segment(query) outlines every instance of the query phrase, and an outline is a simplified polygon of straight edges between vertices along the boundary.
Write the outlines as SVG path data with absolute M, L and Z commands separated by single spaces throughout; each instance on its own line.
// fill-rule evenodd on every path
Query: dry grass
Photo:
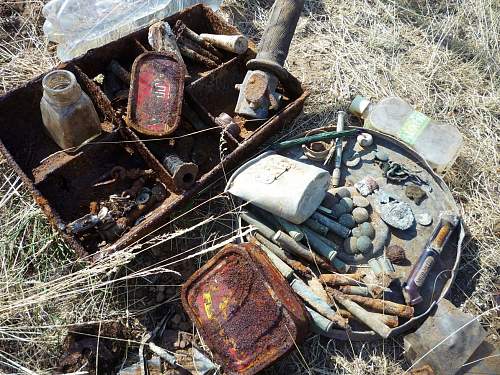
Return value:
M 388 95 L 399 95 L 432 117 L 456 125 L 464 135 L 465 143 L 457 163 L 445 178 L 463 212 L 472 239 L 465 248 L 459 274 L 450 298 L 465 311 L 478 315 L 494 307 L 493 293 L 497 293 L 500 240 L 494 233 L 493 226 L 500 221 L 499 187 L 500 45 L 500 5 L 495 0 L 431 1 L 361 1 L 307 0 L 288 59 L 288 67 L 312 92 L 303 114 L 295 123 L 293 130 L 324 125 L 333 121 L 337 110 L 346 107 L 353 96 L 359 93 L 378 99 Z M 57 363 L 64 334 L 78 324 L 118 319 L 130 322 L 154 316 L 155 303 L 146 303 L 140 289 L 153 290 L 157 280 L 169 280 L 173 272 L 181 272 L 184 279 L 189 273 L 189 263 L 201 264 L 221 241 L 230 239 L 234 231 L 231 202 L 218 195 L 200 197 L 182 217 L 167 226 L 154 242 L 142 248 L 116 253 L 91 266 L 80 260 L 58 239 L 17 179 L 4 162 L 0 161 L 0 369 L 15 373 L 50 372 Z M 313 337 L 296 353 L 280 361 L 269 373 L 295 373 L 402 374 L 408 367 L 402 356 L 402 340 L 381 341 L 369 344 L 339 343 Z M 11 9 L 19 22 L 7 23 L 0 12 L 0 92 L 5 92 L 51 67 L 57 61 L 47 49 L 41 30 L 41 7 L 45 1 L 3 1 L 0 10 Z M 225 3 L 224 14 L 251 38 L 259 40 L 271 1 L 231 0 Z M 494 342 L 497 327 L 496 314 L 485 314 L 481 320 Z M 179 303 L 175 285 L 173 294 L 160 304 L 165 308 Z

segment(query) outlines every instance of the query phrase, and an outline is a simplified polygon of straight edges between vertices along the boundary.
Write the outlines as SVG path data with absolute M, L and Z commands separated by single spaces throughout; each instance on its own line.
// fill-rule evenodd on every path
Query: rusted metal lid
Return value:
M 272 265 L 265 254 L 257 247 L 251 244 L 227 246 L 200 269 L 184 284 L 181 292 L 182 304 L 217 360 L 228 374 L 254 374 L 271 364 L 302 341 L 309 332 L 308 317 L 304 307 L 281 274 Z
M 132 67 L 127 116 L 127 124 L 139 132 L 146 135 L 163 136 L 170 134 L 177 128 L 180 122 L 184 88 L 185 66 L 177 61 L 174 55 L 164 52 L 146 52 L 137 57 Z

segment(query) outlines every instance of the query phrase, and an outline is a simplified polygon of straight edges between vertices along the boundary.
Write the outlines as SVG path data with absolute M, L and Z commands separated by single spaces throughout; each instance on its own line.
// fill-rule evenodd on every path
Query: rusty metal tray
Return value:
M 270 136 L 289 124 L 301 111 L 308 93 L 294 77 L 281 89 L 287 98 L 280 110 L 264 122 L 248 125 L 241 120 L 242 137 L 238 139 L 228 135 L 228 153 L 220 161 L 219 144 L 221 136 L 220 129 L 214 119 L 223 109 L 232 115 L 237 96 L 233 83 L 242 81 L 246 62 L 255 56 L 255 46 L 252 42 L 248 51 L 244 55 L 236 56 L 223 51 L 222 65 L 212 70 L 187 62 L 188 77 L 185 82 L 184 102 L 189 104 L 210 129 L 198 137 L 194 137 L 195 147 L 208 157 L 192 187 L 188 190 L 179 191 L 174 186 L 172 177 L 154 155 L 152 144 L 163 147 L 183 148 L 181 141 L 171 146 L 171 139 L 153 142 L 137 134 L 125 124 L 123 117 L 126 112 L 126 101 L 110 100 L 92 78 L 104 73 L 111 60 L 115 60 L 129 70 L 136 57 L 149 50 L 146 28 L 99 48 L 89 51 L 84 55 L 57 67 L 73 71 L 82 88 L 92 100 L 100 117 L 104 134 L 95 142 L 84 147 L 76 155 L 64 154 L 44 131 L 39 105 L 42 94 L 41 82 L 45 74 L 0 97 L 0 150 L 9 164 L 19 175 L 54 227 L 58 229 L 67 243 L 83 256 L 94 253 L 99 250 L 111 252 L 135 243 L 162 226 L 172 214 L 202 189 L 217 179 L 224 169 L 233 169 L 246 159 Z M 150 168 L 156 173 L 158 179 L 167 187 L 168 193 L 164 202 L 146 216 L 143 221 L 129 229 L 116 241 L 100 248 L 96 242 L 86 243 L 65 231 L 67 224 L 88 211 L 89 203 L 106 192 L 97 193 L 91 188 L 90 180 L 117 164 L 133 167 Z M 209 8 L 199 4 L 184 10 L 166 19 L 172 27 L 179 18 L 190 28 L 199 33 L 236 34 L 238 30 L 224 21 Z M 193 131 L 189 123 L 182 119 L 177 130 L 183 134 Z M 207 100 L 209 92 L 218 92 L 217 101 Z
M 203 338 L 210 348 L 218 362 L 222 364 L 226 374 L 254 374 L 266 367 L 283 355 L 292 350 L 306 338 L 309 322 L 307 312 L 282 275 L 278 272 L 259 248 L 251 244 L 231 245 L 227 246 L 200 269 L 194 273 L 182 287 L 181 296 L 184 309 L 198 328 Z
M 377 180 L 380 187 L 399 200 L 410 204 L 414 213 L 429 212 L 433 217 L 433 224 L 429 226 L 422 226 L 414 223 L 412 227 L 406 231 L 391 229 L 387 240 L 381 248 L 366 256 L 352 256 L 340 251 L 338 256 L 347 263 L 363 269 L 368 268 L 367 261 L 372 258 L 382 255 L 386 247 L 390 245 L 398 245 L 404 247 L 409 264 L 401 265 L 395 265 L 397 279 L 402 283 L 406 280 L 413 266 L 420 256 L 427 240 L 431 234 L 440 212 L 450 212 L 460 216 L 460 211 L 449 189 L 441 177 L 436 174 L 424 159 L 409 147 L 395 138 L 370 129 L 362 128 L 363 132 L 369 133 L 373 136 L 374 144 L 360 153 L 362 162 L 355 167 L 348 168 L 343 164 L 341 170 L 341 186 L 351 186 L 366 176 L 370 176 Z M 444 249 L 438 261 L 431 270 L 423 286 L 420 291 L 423 298 L 423 302 L 415 306 L 415 314 L 413 318 L 406 321 L 391 330 L 390 337 L 398 336 L 419 326 L 440 300 L 445 297 L 451 287 L 457 272 L 462 252 L 462 244 L 465 237 L 465 230 L 462 220 L 454 232 L 451 240 Z M 421 170 L 419 176 L 428 181 L 429 188 L 428 197 L 417 207 L 404 193 L 404 184 L 395 184 L 384 182 L 381 169 L 369 158 L 362 160 L 364 156 L 372 153 L 375 149 L 387 153 L 390 159 L 406 166 L 411 170 Z M 335 330 L 331 333 L 332 337 L 343 340 L 367 341 L 381 338 L 373 331 L 360 329 L 351 331 Z M 294 147 L 280 153 L 290 158 L 325 169 L 332 173 L 333 166 L 323 166 L 323 162 L 312 161 L 304 157 L 302 147 Z M 354 137 L 348 140 L 344 147 L 343 156 L 353 152 L 356 141 Z M 330 238 L 342 249 L 343 243 L 340 238 L 334 236 Z M 371 213 L 371 220 L 381 221 L 377 214 Z M 334 131 L 335 127 L 324 127 L 319 130 Z M 368 199 L 373 207 L 374 199 L 371 195 Z M 402 293 L 400 303 L 404 303 Z

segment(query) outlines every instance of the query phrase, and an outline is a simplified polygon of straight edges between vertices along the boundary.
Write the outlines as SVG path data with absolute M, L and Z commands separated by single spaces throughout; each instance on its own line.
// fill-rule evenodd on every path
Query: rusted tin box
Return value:
M 228 374 L 254 374 L 271 364 L 280 357 L 296 347 L 309 333 L 308 317 L 303 305 L 283 277 L 270 262 L 266 256 L 258 247 L 248 244 L 228 245 L 205 265 L 192 275 L 182 287 L 181 296 L 184 309 L 198 328 L 203 338 L 212 351 L 218 363 L 221 363 Z
M 147 29 L 143 29 L 102 47 L 88 52 L 81 57 L 61 65 L 57 68 L 70 70 L 76 75 L 78 82 L 94 103 L 100 118 L 104 134 L 98 141 L 85 147 L 73 155 L 62 152 L 44 131 L 39 105 L 42 94 L 42 75 L 0 98 L 0 150 L 23 181 L 54 226 L 61 231 L 66 241 L 80 254 L 85 255 L 99 250 L 113 251 L 135 243 L 168 221 L 170 215 L 204 187 L 216 180 L 223 170 L 229 171 L 251 156 L 258 146 L 270 136 L 289 124 L 301 111 L 307 94 L 296 79 L 292 78 L 281 89 L 285 98 L 279 111 L 265 122 L 240 122 L 241 138 L 226 136 L 227 154 L 221 158 L 219 147 L 221 131 L 214 118 L 225 111 L 232 117 L 238 94 L 234 86 L 243 80 L 246 62 L 255 56 L 255 46 L 251 43 L 250 49 L 243 55 L 238 56 L 223 51 L 223 64 L 212 70 L 187 61 L 187 76 L 185 83 L 184 101 L 201 119 L 209 129 L 192 138 L 192 146 L 204 159 L 196 182 L 189 190 L 177 191 L 169 173 L 154 155 L 155 149 L 174 147 L 179 154 L 185 151 L 184 143 L 174 141 L 175 135 L 191 133 L 193 129 L 184 117 L 172 137 L 160 141 L 140 138 L 125 123 L 127 96 L 109 98 L 93 78 L 105 72 L 112 59 L 117 61 L 129 71 L 135 59 L 150 48 L 147 41 Z M 96 190 L 91 183 L 117 165 L 132 168 L 152 168 L 158 179 L 168 188 L 167 198 L 117 240 L 104 246 L 96 239 L 84 240 L 68 233 L 65 229 L 69 223 L 89 212 L 89 204 L 112 193 L 107 186 Z M 196 5 L 166 19 L 172 27 L 179 18 L 189 27 L 198 33 L 239 34 L 238 30 L 228 24 L 207 7 Z

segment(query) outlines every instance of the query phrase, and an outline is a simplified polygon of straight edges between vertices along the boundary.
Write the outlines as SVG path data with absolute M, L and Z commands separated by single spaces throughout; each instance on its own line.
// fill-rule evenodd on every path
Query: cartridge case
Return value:
M 319 276 L 320 280 L 325 283 L 331 286 L 346 285 L 351 285 L 356 286 L 364 283 L 362 281 L 364 274 L 358 273 L 354 273 L 352 274 L 323 274 Z
M 374 316 L 340 292 L 336 290 L 332 290 L 331 294 L 335 300 L 341 304 L 352 314 L 360 321 L 366 325 L 382 337 L 384 338 L 388 338 L 390 334 L 391 330 L 388 326 L 384 324 L 381 320 Z
M 349 236 L 351 232 L 352 231 L 348 228 L 323 215 L 318 212 L 316 212 L 312 214 L 311 218 L 315 220 L 329 228 L 329 230 L 341 237 L 344 238 L 350 237 Z
M 404 305 L 389 301 L 376 299 L 354 295 L 350 295 L 345 297 L 367 308 L 374 310 L 374 311 L 398 316 L 404 318 L 411 319 L 414 314 L 414 307 Z

